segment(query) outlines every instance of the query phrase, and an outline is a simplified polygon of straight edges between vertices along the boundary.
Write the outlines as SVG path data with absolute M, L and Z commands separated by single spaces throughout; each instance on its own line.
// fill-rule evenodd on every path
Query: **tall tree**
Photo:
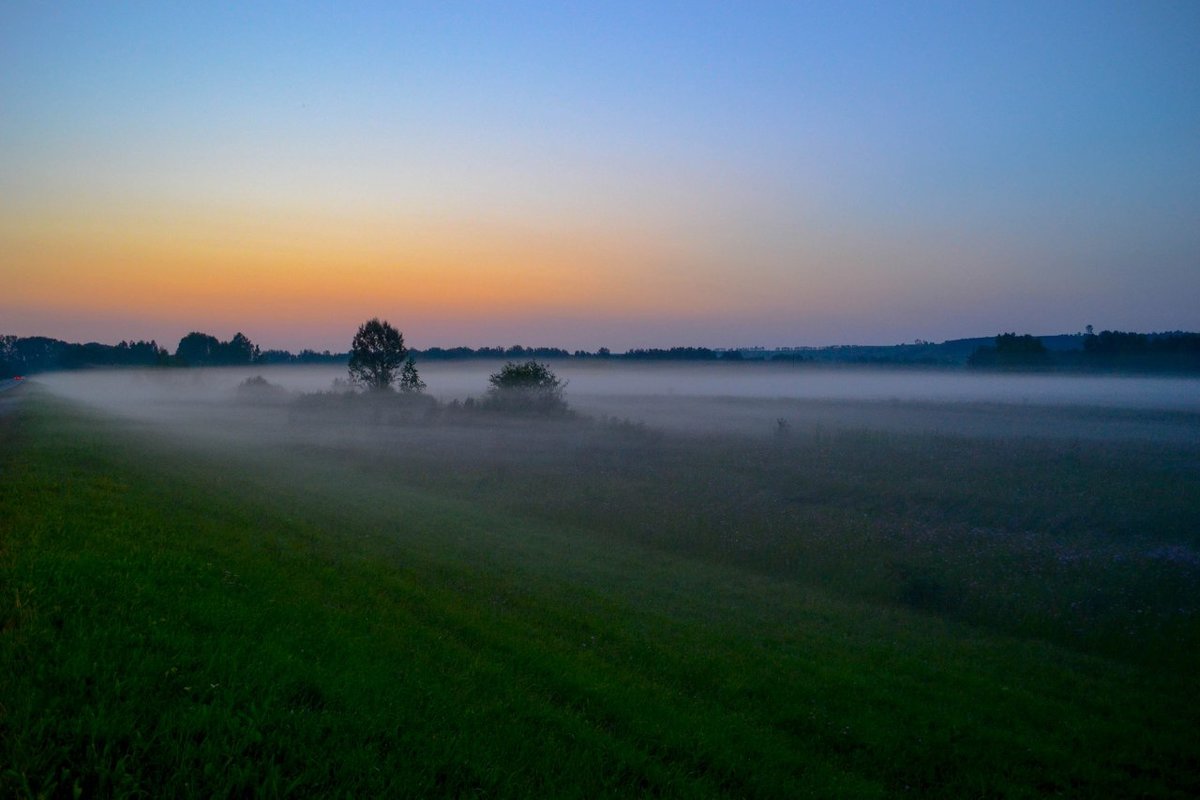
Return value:
M 372 391 L 388 391 L 399 381 L 399 389 L 404 392 L 414 392 L 422 390 L 425 386 L 418 376 L 414 361 L 404 343 L 402 333 L 387 322 L 373 318 L 361 325 L 353 338 L 348 369 L 352 381 Z

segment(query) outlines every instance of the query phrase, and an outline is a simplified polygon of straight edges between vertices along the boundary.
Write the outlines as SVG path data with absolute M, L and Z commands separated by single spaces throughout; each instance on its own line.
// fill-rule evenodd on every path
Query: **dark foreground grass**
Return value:
M 1199 792 L 1195 680 L 1187 669 L 1104 652 L 1040 630 L 1026 637 L 923 600 L 918 579 L 911 600 L 848 590 L 794 570 L 771 571 L 749 556 L 723 564 L 716 551 L 683 548 L 681 522 L 659 516 L 661 506 L 622 507 L 619 531 L 604 514 L 570 512 L 545 497 L 499 503 L 516 487 L 557 489 L 538 468 L 512 459 L 484 473 L 366 455 L 202 453 L 32 394 L 5 431 L 0 477 L 0 796 L 891 796 L 1193 796 Z M 680 488 L 670 471 L 634 476 L 652 492 Z M 935 569 L 919 549 L 901 556 L 917 576 Z M 904 511 L 886 506 L 857 513 L 884 517 Z M 633 536 L 660 525 L 663 538 Z

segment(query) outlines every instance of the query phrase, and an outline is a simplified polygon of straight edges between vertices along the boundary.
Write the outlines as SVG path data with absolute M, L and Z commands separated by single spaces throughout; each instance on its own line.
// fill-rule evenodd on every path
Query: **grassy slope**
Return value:
M 6 437 L 0 498 L 0 583 L 4 632 L 0 641 L 0 794 L 142 793 L 202 796 L 312 794 L 679 795 L 884 795 L 904 792 L 952 797 L 1049 793 L 1184 796 L 1198 792 L 1192 678 L 912 611 L 742 567 L 729 567 L 590 529 L 587 521 L 495 508 L 444 480 L 436 487 L 332 459 L 270 463 L 173 453 L 165 443 L 36 398 Z

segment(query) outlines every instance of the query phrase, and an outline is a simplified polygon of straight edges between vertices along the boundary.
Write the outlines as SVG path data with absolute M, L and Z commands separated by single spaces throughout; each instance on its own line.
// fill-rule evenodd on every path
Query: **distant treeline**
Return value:
M 96 343 L 77 344 L 46 337 L 19 337 L 6 335 L 0 337 L 0 377 L 25 374 L 56 369 L 76 369 L 95 365 L 116 366 L 145 366 L 162 364 L 169 360 L 169 354 L 154 341 L 121 342 L 117 345 L 108 345 Z
M 1105 330 L 1096 335 L 1089 330 L 1081 339 L 1081 348 L 1054 351 L 1046 347 L 1041 338 L 1026 334 L 1004 333 L 997 336 L 992 344 L 978 346 L 967 360 L 971 367 L 1002 369 L 1074 369 L 1124 371 L 1189 372 L 1200 371 L 1200 333 L 1168 332 L 1148 334 Z
M 331 363 L 342 364 L 348 361 L 348 353 L 318 352 L 306 349 L 297 354 L 282 350 L 262 350 L 241 333 L 236 333 L 231 340 L 224 342 L 209 334 L 192 332 L 181 339 L 174 354 L 166 364 L 170 366 L 236 366 L 256 364 L 312 364 Z
M 415 349 L 410 350 L 414 357 L 424 360 L 454 360 L 476 358 L 499 359 L 559 359 L 592 355 L 581 351 L 570 352 L 562 348 L 548 347 L 525 347 L 518 344 L 508 347 L 483 347 L 476 349 L 465 347 L 444 348 L 434 347 L 423 350 Z M 605 355 L 609 352 L 602 348 Z
M 412 349 L 415 357 L 425 360 L 445 360 L 479 358 L 496 359 L 616 359 L 639 360 L 712 360 L 720 358 L 742 359 L 741 351 L 735 350 L 719 351 L 707 348 L 686 347 L 635 349 L 622 353 L 612 353 L 609 348 L 602 347 L 594 352 L 583 350 L 570 351 L 553 347 L 528 347 L 514 345 L 509 347 L 483 347 L 475 349 L 464 347 L 446 349 L 435 347 L 424 350 Z
M 173 367 L 313 364 L 346 364 L 350 354 L 303 350 L 296 354 L 283 350 L 263 350 L 239 331 L 228 342 L 206 333 L 192 332 L 182 338 L 173 353 L 153 341 L 120 342 L 117 346 L 96 343 L 78 344 L 45 337 L 0 336 L 0 375 L 33 373 L 52 370 L 118 366 L 150 366 Z M 543 359 L 709 360 L 726 359 L 742 360 L 741 351 L 733 350 L 719 352 L 708 348 L 680 347 L 665 349 L 635 349 L 622 354 L 615 354 L 603 347 L 594 352 L 550 347 L 529 347 L 513 345 L 506 347 L 468 347 L 412 349 L 414 357 L 424 361 L 439 361 L 473 359 L 512 360 Z
M 1001 369 L 1200 372 L 1200 333 L 1170 332 L 1148 334 L 1105 330 L 1099 334 L 1087 333 L 1038 337 L 1026 334 L 1005 333 L 993 338 L 960 339 L 937 343 L 922 341 L 890 346 L 842 346 L 772 350 L 763 348 L 715 349 L 700 347 L 640 348 L 616 354 L 603 347 L 594 352 L 550 347 L 467 347 L 412 349 L 413 356 L 423 362 L 473 359 L 516 360 L 612 359 L 643 362 L 666 361 L 765 361 L 795 363 L 962 367 Z M 0 336 L 0 377 L 56 370 L 95 367 L 177 367 L 308 364 L 347 364 L 350 354 L 305 349 L 296 354 L 283 350 L 263 350 L 239 331 L 228 342 L 206 333 L 194 332 L 183 337 L 172 352 L 152 341 L 123 341 L 116 345 L 71 343 L 47 337 Z
M 304 350 L 297 354 L 279 350 L 262 350 L 239 332 L 230 341 L 222 341 L 208 334 L 193 332 L 182 338 L 173 354 L 155 341 L 123 341 L 115 345 L 96 343 L 71 343 L 47 337 L 32 337 L 0 336 L 0 376 L 31 374 L 39 372 L 97 367 L 145 367 L 232 366 L 258 364 L 309 364 L 330 363 L 345 364 L 349 354 Z

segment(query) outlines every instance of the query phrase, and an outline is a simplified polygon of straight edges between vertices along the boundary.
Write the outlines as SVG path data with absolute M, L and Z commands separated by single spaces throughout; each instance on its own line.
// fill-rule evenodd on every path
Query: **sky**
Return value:
M 358 324 L 374 316 L 390 320 L 413 346 L 553 345 L 565 348 L 881 344 L 1022 332 L 1200 330 L 1200 2 L 1139 2 L 624 3 L 25 3 L 0 4 L 0 333 L 107 342 L 152 338 L 169 347 L 193 329 L 228 338 L 240 330 L 264 348 L 346 350 Z

